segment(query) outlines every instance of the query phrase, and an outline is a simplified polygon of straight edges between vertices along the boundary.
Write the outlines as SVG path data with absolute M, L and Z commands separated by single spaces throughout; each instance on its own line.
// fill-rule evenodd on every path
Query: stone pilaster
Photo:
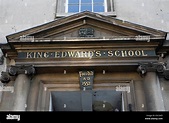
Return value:
M 9 75 L 13 76 L 17 76 L 16 77 L 14 85 L 14 92 L 13 109 L 11 110 L 16 111 L 26 111 L 27 105 L 27 100 L 29 92 L 30 86 L 30 79 L 29 75 L 31 75 L 35 73 L 35 69 L 31 66 L 12 66 L 8 69 Z
M 143 81 L 145 95 L 147 108 L 148 111 L 164 111 L 165 109 L 162 95 L 160 87 L 159 79 L 158 75 L 166 77 L 165 76 L 165 74 L 167 70 L 166 67 L 166 63 L 161 62 L 159 63 L 144 63 L 140 64 L 140 65 L 137 70 L 140 74 L 143 78 L 144 76 L 144 83 Z
M 13 111 L 25 111 L 27 106 L 27 98 L 29 90 L 30 85 L 30 81 L 27 75 L 23 74 L 19 74 L 16 79 L 15 81 L 14 88 L 14 100 Z
M 145 76 L 143 84 L 144 86 L 145 95 L 147 107 L 148 112 L 149 111 L 164 111 L 165 109 L 164 110 L 164 105 L 162 95 L 160 88 L 159 80 L 157 75 L 156 72 L 147 72 Z

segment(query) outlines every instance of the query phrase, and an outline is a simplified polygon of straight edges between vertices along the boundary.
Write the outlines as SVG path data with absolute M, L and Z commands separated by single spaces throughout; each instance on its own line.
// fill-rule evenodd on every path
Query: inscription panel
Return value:
M 94 75 L 94 71 L 90 71 L 84 70 L 83 71 L 79 71 L 80 82 L 80 86 L 81 90 L 85 90 L 83 91 L 88 90 L 92 90 L 93 84 Z
M 131 49 L 127 50 L 123 50 L 119 49 L 113 50 L 109 49 L 111 50 L 74 50 L 54 51 L 49 51 L 43 52 L 45 51 L 39 51 L 23 52 L 19 52 L 18 55 L 18 59 L 29 59 L 52 58 L 90 58 L 104 58 L 121 57 L 143 57 L 152 56 L 156 56 L 155 51 L 153 50 L 133 50 Z

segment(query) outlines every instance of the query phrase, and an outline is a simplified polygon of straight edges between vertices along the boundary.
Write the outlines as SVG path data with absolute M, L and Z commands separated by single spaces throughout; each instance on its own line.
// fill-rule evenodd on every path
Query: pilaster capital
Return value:
M 20 74 L 30 75 L 34 75 L 35 73 L 35 68 L 31 65 L 27 66 L 26 65 L 22 66 L 10 66 L 5 73 L 4 71 L 1 72 L 1 76 L 0 81 L 3 83 L 7 83 L 12 80 L 13 77 L 11 76 L 16 76 Z
M 10 78 L 10 74 L 9 76 L 8 72 L 3 72 L 2 70 L 1 75 L 0 81 L 3 83 L 8 83 L 11 79 Z
M 167 64 L 168 63 L 162 62 L 150 62 L 146 63 L 139 63 L 139 65 L 137 69 L 137 72 L 142 76 L 146 75 L 147 72 L 155 72 L 159 75 L 164 77 L 165 79 L 169 80 L 169 70 L 166 68 Z
M 10 66 L 8 69 L 8 71 L 9 75 L 14 76 L 18 75 L 19 74 L 31 75 L 35 74 L 35 68 L 31 65 L 28 66 L 24 65 L 22 66 Z

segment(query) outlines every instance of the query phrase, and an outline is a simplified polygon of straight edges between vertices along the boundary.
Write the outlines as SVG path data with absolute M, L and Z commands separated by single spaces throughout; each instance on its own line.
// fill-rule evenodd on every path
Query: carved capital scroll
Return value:
M 34 75 L 35 73 L 35 68 L 31 65 L 28 66 L 25 65 L 21 66 L 10 66 L 7 71 L 8 72 L 3 72 L 2 70 L 1 75 L 0 81 L 5 84 L 6 83 L 7 83 L 12 80 L 13 76 L 15 77 L 16 76 L 20 74 L 30 75 Z
M 1 76 L 0 81 L 3 83 L 8 83 L 11 79 L 10 80 L 10 75 L 6 72 L 1 72 Z
M 169 71 L 166 67 L 167 64 L 163 62 L 156 62 L 152 63 L 154 62 L 150 62 L 148 63 L 139 63 L 139 65 L 137 69 L 137 72 L 142 76 L 146 75 L 147 72 L 157 72 L 158 74 L 158 75 L 162 76 L 166 79 L 169 80 Z
M 8 70 L 8 73 L 12 76 L 14 76 L 20 74 L 32 75 L 35 74 L 35 68 L 31 65 L 32 66 L 27 66 L 23 65 L 25 66 L 10 66 Z

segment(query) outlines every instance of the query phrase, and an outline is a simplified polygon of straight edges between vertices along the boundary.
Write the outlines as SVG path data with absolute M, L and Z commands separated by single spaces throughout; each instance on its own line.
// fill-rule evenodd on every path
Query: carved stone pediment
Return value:
M 147 27 L 128 22 L 107 16 L 96 13 L 86 11 L 58 19 L 20 32 L 6 36 L 8 42 L 8 46 L 1 47 L 3 52 L 8 58 L 15 60 L 16 65 L 24 65 L 22 64 L 45 66 L 47 65 L 52 66 L 79 66 L 90 65 L 88 66 L 97 65 L 102 65 L 104 64 L 109 66 L 112 65 L 122 64 L 123 65 L 137 65 L 138 61 L 157 61 L 157 51 L 166 37 L 166 32 L 161 31 Z M 70 56 L 72 57 L 65 57 Z
M 102 38 L 102 37 L 121 36 L 137 38 L 139 40 L 146 40 L 147 37 L 143 37 L 144 36 L 150 36 L 150 39 L 154 39 L 165 38 L 166 33 L 161 31 L 160 31 L 150 28 L 132 23 L 127 22 L 123 20 L 121 20 L 106 16 L 91 12 L 87 11 L 83 12 L 66 17 L 61 18 L 45 24 L 35 27 L 10 35 L 7 36 L 8 42 L 28 42 L 33 40 L 29 39 L 31 37 L 34 37 L 34 39 L 38 39 L 38 38 L 42 40 L 44 39 L 44 41 L 50 38 L 67 37 L 67 38 L 72 37 L 79 37 L 79 29 L 84 28 L 91 28 L 95 30 L 95 37 Z M 24 36 L 30 37 L 28 39 L 29 40 L 19 40 Z M 143 36 L 141 37 L 137 37 L 139 36 Z

